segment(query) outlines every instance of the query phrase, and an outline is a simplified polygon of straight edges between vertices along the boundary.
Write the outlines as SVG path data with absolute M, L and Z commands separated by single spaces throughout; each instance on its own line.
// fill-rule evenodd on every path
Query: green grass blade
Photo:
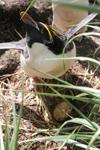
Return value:
M 76 60 L 85 61 L 89 61 L 98 65 L 99 66 L 100 66 L 100 62 L 97 60 L 91 58 L 85 57 L 71 57 L 67 58 L 56 58 L 48 59 L 44 59 L 45 61 L 58 60 Z
M 56 135 L 58 135 L 60 131 L 66 124 L 71 123 L 77 123 L 82 125 L 90 129 L 95 131 L 95 129 L 92 125 L 92 124 L 87 121 L 86 119 L 78 118 L 74 118 L 71 120 L 65 121 L 61 126 L 57 132 Z M 92 122 L 99 130 L 100 126 L 94 122 Z
M 93 58 L 95 58 L 96 53 L 100 50 L 100 46 L 98 46 L 98 47 L 95 51 L 93 55 Z
M 16 128 L 14 135 L 14 140 L 13 141 L 12 148 L 13 150 L 17 150 L 18 139 L 19 129 L 21 118 L 22 116 L 23 106 L 24 92 L 24 77 L 22 72 L 22 100 L 20 108 L 19 116 Z
M 87 148 L 85 149 L 88 150 L 89 150 L 91 146 L 94 142 L 98 136 L 99 134 L 100 136 L 100 128 L 99 128 L 91 139 L 89 143 Z
M 7 80 L 9 84 L 10 90 L 9 89 L 11 96 L 13 109 L 13 119 L 15 130 L 16 128 L 16 122 L 17 124 L 16 117 L 16 113 L 15 104 L 13 96 L 13 93 L 10 82 L 8 81 L 10 80 Z
M 3 135 L 1 125 L 1 120 L 0 122 L 0 150 L 4 150 L 6 148 L 4 148 Z
M 78 86 L 70 85 L 71 86 L 65 85 L 51 84 L 49 84 L 49 86 L 56 87 L 60 87 L 70 89 L 78 90 L 87 94 L 88 95 L 92 95 L 90 96 L 97 97 L 99 100 L 100 98 L 100 90 L 95 89 L 87 87 Z M 45 85 L 45 84 L 37 83 L 36 85 L 46 86 Z M 65 83 L 66 83 L 66 82 L 65 81 Z
M 78 2 L 78 5 L 75 1 L 71 2 L 73 1 L 69 2 L 68 2 L 64 0 L 58 0 L 60 1 L 53 0 L 53 3 L 63 5 L 61 6 L 68 7 L 66 6 L 73 8 L 77 8 L 83 10 L 88 10 L 90 12 L 98 12 L 96 13 L 100 14 L 100 7 L 97 5 L 94 6 L 90 4 L 90 5 L 79 4 Z M 52 0 L 44 0 L 46 1 L 52 3 Z M 43 0 L 39 0 L 42 1 L 43 1 Z
M 63 150 L 62 149 L 67 142 L 68 144 L 68 141 L 73 134 L 74 134 L 77 129 L 77 126 L 72 133 L 71 133 L 67 139 L 65 139 L 65 140 L 61 146 L 60 146 L 59 150 Z
M 60 142 L 64 142 L 67 137 L 68 139 L 69 135 L 64 135 L 62 136 L 56 136 L 52 137 L 51 135 L 51 137 L 47 137 L 35 139 L 28 140 L 20 142 L 21 143 L 31 142 L 34 143 L 38 141 L 51 141 Z M 88 136 L 84 135 L 79 135 L 75 134 L 70 137 L 72 138 L 67 141 L 68 145 L 69 144 L 75 145 L 82 148 L 87 148 L 87 145 L 83 144 L 79 142 L 75 141 L 76 139 L 81 140 L 85 139 L 89 139 L 93 136 L 91 135 L 86 135 Z M 88 150 L 100 150 L 97 148 L 89 147 L 91 148 Z M 98 140 L 100 140 L 100 137 L 97 137 Z
M 9 150 L 9 143 L 10 145 L 9 140 L 9 131 L 7 119 L 6 108 L 5 106 L 5 120 L 6 124 L 5 129 L 5 150 Z
M 93 108 L 93 115 L 94 113 L 93 117 L 93 121 L 96 122 L 97 118 L 97 116 L 99 109 L 99 105 L 97 104 L 95 104 Z
M 17 120 L 16 119 L 16 115 L 15 104 L 13 96 L 13 93 L 10 82 L 8 81 L 10 80 L 7 80 L 10 88 L 9 90 L 11 95 L 12 102 L 13 110 L 13 122 L 14 126 L 13 133 L 10 144 L 9 145 L 9 149 L 12 149 L 14 142 L 16 129 Z
M 61 97 L 62 99 L 62 97 L 66 98 L 79 100 L 89 103 L 96 104 L 100 104 L 100 103 L 99 99 L 91 98 L 82 97 L 76 96 L 66 95 L 62 95 L 64 94 L 60 95 L 51 93 L 44 93 L 38 92 L 34 92 L 34 94 L 48 96 Z M 32 93 L 33 95 L 33 92 L 24 91 L 24 93 L 30 93 L 31 94 Z M 13 90 L 13 92 L 22 92 L 18 90 L 17 90 Z M 0 90 L 9 91 L 6 89 L 2 89 Z
M 25 12 L 26 13 L 34 3 L 36 0 L 32 0 L 32 1 L 28 7 Z

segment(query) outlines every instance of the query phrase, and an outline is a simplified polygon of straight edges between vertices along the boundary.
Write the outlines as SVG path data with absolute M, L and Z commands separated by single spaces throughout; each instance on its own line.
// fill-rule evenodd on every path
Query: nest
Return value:
M 57 80 L 53 79 L 45 79 L 41 81 L 44 84 L 39 83 L 39 84 L 34 85 L 37 93 L 43 93 L 38 95 L 42 105 L 46 111 L 47 114 L 49 119 L 55 121 L 60 122 L 64 121 L 70 117 L 80 117 L 75 110 L 73 110 L 71 106 L 65 101 L 63 99 L 61 96 L 55 96 L 55 89 L 60 95 L 70 95 L 75 96 L 81 93 L 77 90 L 72 90 L 67 88 L 61 87 L 60 86 L 60 85 L 64 84 Z M 76 107 L 87 116 L 91 110 L 93 106 L 94 105 L 90 104 L 80 101 L 72 99 L 67 99 L 68 101 Z M 70 80 L 73 84 L 77 77 L 77 81 L 78 80 L 77 76 L 69 74 L 71 73 L 71 69 L 70 71 L 69 69 L 70 73 L 67 73 L 67 80 L 64 75 L 60 78 L 64 81 L 70 82 Z M 59 85 L 59 87 L 54 86 L 53 88 L 52 85 L 52 84 L 57 85 Z M 86 82 L 83 83 L 86 84 Z M 53 93 L 54 95 L 52 95 Z

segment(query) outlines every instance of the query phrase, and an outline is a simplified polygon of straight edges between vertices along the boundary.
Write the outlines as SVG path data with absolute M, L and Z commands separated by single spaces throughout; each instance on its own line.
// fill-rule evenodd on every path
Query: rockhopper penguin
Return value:
M 63 60 L 47 60 L 45 59 L 63 58 L 63 48 L 64 48 L 66 44 L 75 33 L 94 18 L 97 14 L 98 13 L 92 13 L 87 17 L 81 21 L 78 25 L 79 26 L 72 27 L 66 35 L 64 32 L 57 28 L 53 26 L 49 26 L 42 23 L 35 22 L 27 13 L 23 16 L 24 12 L 23 12 L 20 14 L 25 25 L 27 31 L 26 38 L 20 41 L 0 43 L 0 49 L 19 49 L 22 51 L 21 56 L 21 65 L 26 74 L 31 76 L 34 77 L 49 78 L 50 80 L 50 77 L 44 74 L 38 72 L 30 68 L 34 68 L 50 74 L 56 77 L 60 77 L 62 75 L 71 67 L 74 62 L 74 60 L 65 60 L 63 65 Z M 64 57 L 67 58 L 76 56 L 76 47 L 74 43 L 75 42 L 71 42 L 65 49 Z M 64 63 L 65 65 L 65 71 L 64 68 Z
M 66 47 L 65 46 L 67 42 L 67 37 L 65 33 L 56 27 L 51 26 L 43 24 L 44 23 L 35 22 L 27 13 L 21 12 L 20 16 L 21 16 L 26 28 L 26 49 L 21 55 L 21 65 L 23 69 L 27 75 L 35 77 L 46 78 L 50 79 L 51 77 L 48 76 L 42 73 L 35 71 L 34 68 L 54 76 L 56 77 L 60 77 L 61 76 L 73 65 L 74 61 L 75 60 L 69 59 L 71 60 L 65 60 L 63 63 L 63 60 L 56 60 L 57 57 L 58 58 L 63 58 L 63 50 L 64 46 L 65 48 L 64 58 L 73 57 L 77 56 L 76 55 L 76 47 L 73 41 Z M 48 59 L 52 59 L 54 58 L 55 60 L 45 60 Z M 65 64 L 65 68 L 64 70 L 64 66 Z M 32 68 L 29 68 L 30 67 Z

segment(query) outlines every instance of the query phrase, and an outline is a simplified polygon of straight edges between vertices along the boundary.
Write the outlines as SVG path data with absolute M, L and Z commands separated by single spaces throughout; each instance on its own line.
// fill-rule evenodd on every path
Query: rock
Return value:
M 54 119 L 60 122 L 61 121 L 63 121 L 67 119 L 71 113 L 72 111 L 72 107 L 67 103 L 63 101 L 63 102 L 58 103 L 55 108 L 53 114 Z
M 13 73 L 19 64 L 19 59 L 20 55 L 18 51 L 19 50 L 8 50 L 10 51 L 6 51 L 5 54 L 0 57 L 0 75 L 3 75 Z

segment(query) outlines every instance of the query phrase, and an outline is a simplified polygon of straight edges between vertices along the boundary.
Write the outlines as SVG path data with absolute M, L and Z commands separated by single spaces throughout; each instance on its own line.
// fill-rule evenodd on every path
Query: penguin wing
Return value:
M 15 49 L 24 50 L 25 48 L 25 43 L 17 42 L 7 42 L 3 43 L 0 43 L 0 49 Z
M 88 23 L 99 14 L 97 13 L 92 13 L 89 15 L 75 26 L 74 26 L 70 29 L 69 30 L 67 36 L 67 41 L 78 31 L 85 25 Z

